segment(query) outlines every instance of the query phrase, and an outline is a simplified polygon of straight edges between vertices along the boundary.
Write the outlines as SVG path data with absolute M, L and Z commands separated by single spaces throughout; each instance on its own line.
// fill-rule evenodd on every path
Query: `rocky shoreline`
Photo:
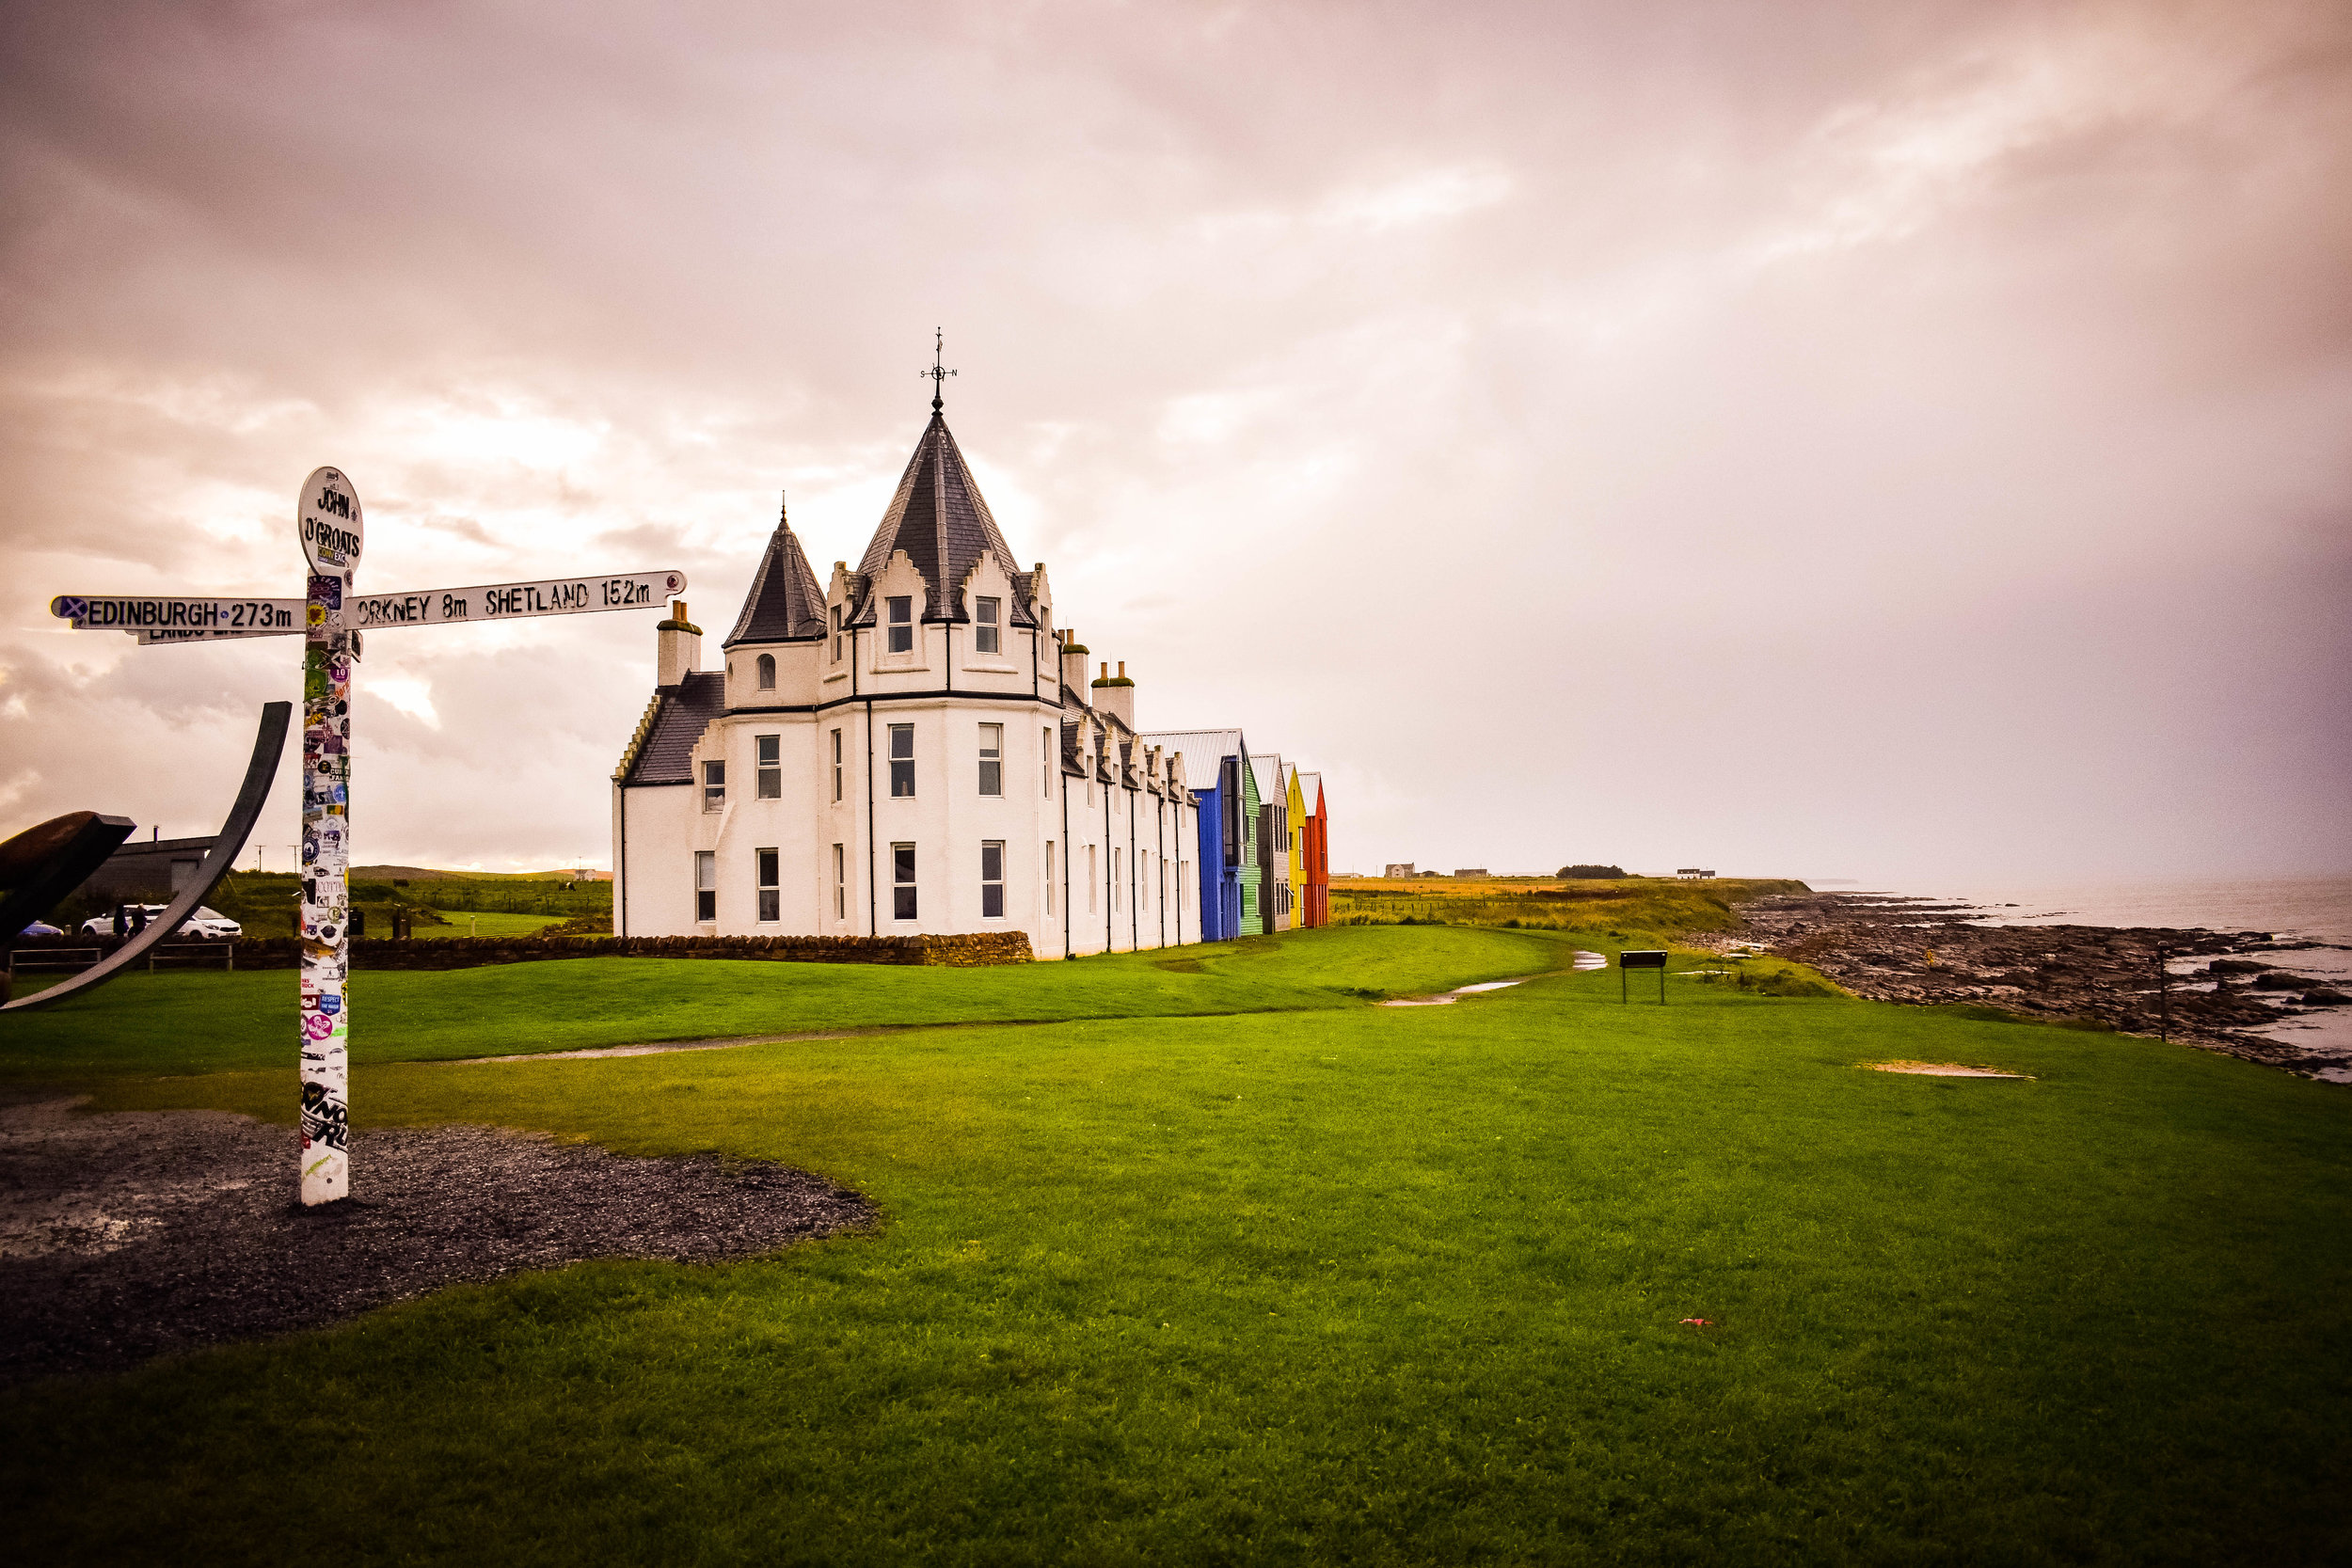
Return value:
M 2271 932 L 2072 925 L 1983 926 L 1979 907 L 1883 895 L 1818 893 L 1771 896 L 1742 905 L 1743 932 L 1697 940 L 1719 950 L 1759 943 L 1772 955 L 1808 965 L 1857 996 L 1916 1005 L 1974 1005 L 2048 1021 L 2085 1021 L 2131 1034 L 2156 1035 L 2306 1074 L 2346 1065 L 2342 1055 L 2309 1051 L 2252 1031 L 2305 1012 L 2352 1004 L 2352 996 L 2266 955 L 2308 951 L 2328 944 L 2277 941 Z

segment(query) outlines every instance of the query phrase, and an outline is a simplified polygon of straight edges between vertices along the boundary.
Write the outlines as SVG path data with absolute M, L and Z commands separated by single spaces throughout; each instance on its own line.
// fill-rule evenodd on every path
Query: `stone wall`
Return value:
M 1018 964 L 1033 961 L 1026 935 L 1019 930 L 881 938 L 801 936 L 615 938 L 610 937 L 456 938 L 401 941 L 361 939 L 351 942 L 352 965 L 357 970 L 444 970 L 506 963 L 595 957 L 634 957 L 963 967 Z M 233 962 L 236 969 L 293 969 L 299 964 L 300 942 L 292 937 L 236 941 Z M 220 967 L 220 944 L 196 944 L 184 959 L 176 957 L 178 942 L 156 949 L 160 968 Z M 112 948 L 113 942 L 60 938 L 19 942 L 15 949 L 28 956 L 49 948 Z

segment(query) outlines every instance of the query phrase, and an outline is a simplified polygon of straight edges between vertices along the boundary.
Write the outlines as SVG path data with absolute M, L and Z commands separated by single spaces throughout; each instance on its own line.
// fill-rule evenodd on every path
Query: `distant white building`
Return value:
M 659 628 L 657 689 L 612 778 L 615 929 L 625 935 L 929 934 L 1022 929 L 1040 958 L 1199 942 L 1199 819 L 1182 757 L 1142 741 L 1134 731 L 1134 687 L 1122 676 L 1086 683 L 1086 650 L 1057 635 L 1045 566 L 1020 571 L 934 402 L 934 414 L 856 571 L 840 562 L 820 585 L 789 525 L 780 518 L 714 671 L 700 669 L 702 633 L 678 604 Z

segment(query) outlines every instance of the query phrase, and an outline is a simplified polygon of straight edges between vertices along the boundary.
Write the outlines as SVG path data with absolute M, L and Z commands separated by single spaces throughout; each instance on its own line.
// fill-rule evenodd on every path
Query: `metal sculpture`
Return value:
M 129 819 L 85 811 L 67 814 L 29 829 L 0 844 L 0 883 L 9 890 L 0 900 L 0 942 L 12 942 L 95 872 L 127 838 L 136 826 Z
M 234 804 L 194 879 L 145 929 L 97 964 L 48 989 L 10 1002 L 0 1011 L 30 1011 L 96 989 L 125 970 L 173 933 L 208 898 L 232 866 L 252 830 L 266 800 L 291 722 L 292 704 L 279 702 L 264 705 L 248 769 Z M 107 847 L 109 853 L 133 826 L 123 818 L 99 817 L 97 823 L 120 824 L 121 832 Z

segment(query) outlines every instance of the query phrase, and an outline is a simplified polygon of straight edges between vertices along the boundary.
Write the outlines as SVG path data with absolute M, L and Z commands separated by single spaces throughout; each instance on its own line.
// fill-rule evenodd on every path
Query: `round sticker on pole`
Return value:
M 319 467 L 309 476 L 302 490 L 298 513 L 302 545 L 312 574 L 349 574 L 358 564 L 362 545 L 361 505 L 348 478 L 333 467 Z

